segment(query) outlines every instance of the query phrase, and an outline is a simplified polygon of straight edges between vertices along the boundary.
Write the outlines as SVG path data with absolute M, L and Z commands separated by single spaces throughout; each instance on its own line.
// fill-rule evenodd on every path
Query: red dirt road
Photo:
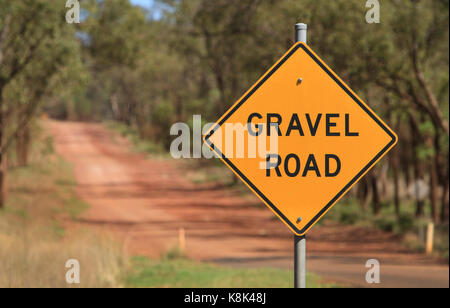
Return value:
M 49 126 L 54 138 L 57 152 L 74 165 L 78 194 L 92 206 L 78 222 L 84 225 L 91 225 L 116 235 L 130 254 L 158 257 L 177 245 L 180 227 L 185 230 L 187 254 L 194 259 L 234 266 L 293 268 L 292 236 L 289 230 L 270 213 L 257 199 L 244 198 L 236 191 L 213 184 L 194 184 L 183 176 L 184 171 L 178 162 L 168 159 L 149 159 L 140 154 L 132 153 L 128 143 L 121 138 L 115 137 L 99 124 L 50 121 Z M 365 260 L 376 258 L 381 262 L 381 284 L 375 287 L 449 287 L 449 268 L 421 255 L 409 253 L 402 248 L 397 238 L 392 235 L 377 231 L 370 231 L 349 226 L 325 226 L 316 228 L 308 234 L 308 270 L 316 273 L 328 280 L 363 287 L 374 287 L 365 283 Z

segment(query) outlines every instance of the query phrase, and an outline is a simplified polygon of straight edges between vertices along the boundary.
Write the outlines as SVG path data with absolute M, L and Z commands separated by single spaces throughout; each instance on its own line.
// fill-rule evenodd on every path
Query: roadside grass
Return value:
M 132 269 L 128 274 L 125 280 L 126 287 L 149 288 L 293 288 L 293 276 L 292 271 L 287 270 L 267 268 L 249 269 L 230 268 L 207 263 L 203 263 L 190 260 L 183 258 L 172 258 L 164 257 L 159 260 L 155 260 L 144 257 L 133 257 L 131 261 Z M 307 284 L 308 288 L 331 288 L 340 287 L 338 284 L 322 283 L 320 278 L 312 274 L 307 274 Z
M 345 225 L 350 225 L 359 226 L 365 228 L 374 228 L 395 234 L 401 236 L 405 247 L 413 251 L 420 252 L 425 252 L 425 240 L 426 228 L 431 219 L 427 218 L 419 219 L 415 217 L 415 205 L 411 202 L 405 202 L 401 204 L 401 213 L 397 216 L 394 205 L 387 203 L 383 204 L 381 211 L 378 215 L 374 215 L 371 209 L 363 209 L 354 198 L 349 197 L 342 200 L 328 212 L 324 220 L 319 222 L 319 226 L 330 221 Z M 434 248 L 434 255 L 449 261 L 449 225 L 435 225 Z M 430 217 L 430 206 L 426 203 L 424 217 Z
M 54 153 L 50 136 L 42 131 L 36 136 L 29 166 L 21 168 L 11 168 L 8 174 L 9 193 L 6 208 L 0 211 L 0 287 L 114 287 L 121 286 L 123 270 L 127 265 L 127 259 L 113 240 L 105 236 L 96 234 L 91 230 L 79 228 L 66 228 L 69 224 L 88 208 L 87 204 L 77 198 L 71 165 L 64 161 Z M 75 259 L 79 261 L 81 269 L 81 285 L 68 285 L 65 278 L 67 270 L 65 266 L 68 259 Z
M 147 154 L 153 158 L 165 158 L 169 157 L 169 155 L 162 145 L 156 143 L 151 141 L 142 139 L 139 135 L 138 130 L 127 125 L 119 122 L 112 121 L 108 121 L 103 124 L 107 129 L 118 134 L 123 137 L 131 143 L 132 149 L 134 152 Z
M 222 162 L 217 159 L 212 160 L 200 159 L 191 159 L 189 160 L 185 160 L 185 164 L 183 166 L 186 172 L 184 173 L 187 178 L 192 182 L 196 184 L 202 184 L 209 183 L 213 182 L 225 186 L 234 186 L 233 179 L 233 172 L 226 167 Z M 235 184 L 239 184 L 238 187 L 241 183 L 241 180 Z M 245 186 L 242 182 L 242 187 L 246 187 Z

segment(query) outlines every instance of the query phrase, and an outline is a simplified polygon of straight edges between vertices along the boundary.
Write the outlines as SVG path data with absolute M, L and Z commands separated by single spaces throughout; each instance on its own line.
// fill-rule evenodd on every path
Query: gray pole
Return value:
M 306 236 L 304 235 L 302 236 L 294 235 L 294 288 L 306 288 Z M 299 23 L 295 25 L 295 41 L 300 42 L 307 43 L 307 24 Z M 300 222 L 302 220 L 299 218 Z
M 302 42 L 306 44 L 307 42 L 307 24 L 301 23 L 299 23 L 295 25 L 295 41 L 298 42 Z
M 303 236 L 294 235 L 294 288 L 306 288 L 306 238 L 303 234 Z

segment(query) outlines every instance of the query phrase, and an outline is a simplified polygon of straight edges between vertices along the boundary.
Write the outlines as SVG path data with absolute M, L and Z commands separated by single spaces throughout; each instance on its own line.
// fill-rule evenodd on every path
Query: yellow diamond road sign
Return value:
M 205 136 L 205 141 L 233 172 L 297 235 L 303 235 L 358 181 L 397 143 L 397 136 L 305 43 L 297 43 L 241 98 L 224 114 Z M 228 124 L 244 128 L 244 156 L 236 154 L 239 140 L 234 138 L 235 134 L 222 133 Z M 266 145 L 264 155 L 256 155 L 251 146 L 263 144 Z

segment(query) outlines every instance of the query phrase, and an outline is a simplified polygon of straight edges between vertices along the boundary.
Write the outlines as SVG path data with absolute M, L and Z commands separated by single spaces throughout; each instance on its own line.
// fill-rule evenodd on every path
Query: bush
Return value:
M 411 215 L 405 214 L 400 214 L 398 218 L 398 226 L 400 233 L 402 233 L 416 229 L 417 226 L 415 222 L 416 222 L 415 218 Z
M 378 218 L 374 220 L 374 223 L 375 227 L 381 230 L 388 232 L 394 232 L 395 228 L 396 228 L 397 222 L 395 218 L 389 217 L 384 217 L 382 218 Z

